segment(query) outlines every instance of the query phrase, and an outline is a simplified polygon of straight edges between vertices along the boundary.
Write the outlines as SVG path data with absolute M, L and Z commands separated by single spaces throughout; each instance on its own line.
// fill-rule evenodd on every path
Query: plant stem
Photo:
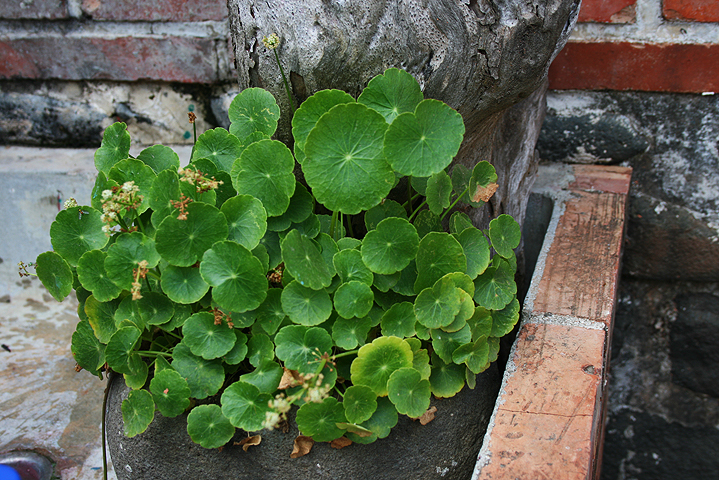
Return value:
M 412 220 L 427 202 L 426 198 L 409 217 L 408 221 L 411 222 Z
M 288 98 L 290 105 L 290 116 L 292 117 L 294 113 L 294 108 L 292 96 L 285 74 L 280 62 L 278 52 L 277 54 L 277 49 L 274 49 L 277 64 L 278 64 L 281 74 Z
M 443 213 L 440 217 L 440 222 L 447 215 L 458 202 L 461 197 L 469 190 L 469 187 L 467 187 L 464 192 L 458 195 L 458 196 Z
M 148 351 L 138 351 L 134 352 L 141 355 L 152 357 L 153 356 L 157 356 L 172 357 L 172 354 L 168 352 Z
M 138 213 L 137 209 L 134 209 L 135 216 L 135 220 L 140 229 L 140 230 L 144 235 L 145 233 L 144 225 L 140 217 L 140 216 Z
M 411 211 L 412 207 L 413 194 L 412 193 L 413 190 L 411 184 L 412 176 L 408 176 L 407 179 L 407 184 L 408 190 L 407 188 L 408 197 L 408 201 L 407 203 L 409 211 Z
M 341 353 L 333 355 L 332 358 L 333 360 L 339 358 L 352 355 L 356 355 L 359 351 L 359 349 L 355 349 L 357 350 L 348 351 Z
M 335 230 L 337 221 L 338 211 L 333 211 L 332 214 L 330 228 L 330 237 L 334 240 L 336 241 L 335 236 Z
M 107 376 L 107 381 L 103 398 L 102 413 L 101 421 L 102 443 L 103 465 L 103 479 L 108 480 L 107 456 L 106 447 L 106 415 L 107 401 L 109 394 L 111 380 L 110 373 Z
M 349 236 L 354 238 L 354 234 L 352 224 L 352 218 L 348 216 L 347 219 L 347 230 L 349 234 Z

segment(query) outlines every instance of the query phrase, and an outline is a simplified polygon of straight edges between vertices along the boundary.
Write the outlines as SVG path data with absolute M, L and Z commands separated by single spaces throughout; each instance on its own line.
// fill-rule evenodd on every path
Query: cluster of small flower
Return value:
M 133 275 L 134 281 L 133 281 L 131 290 L 132 296 L 132 300 L 137 300 L 142 298 L 141 291 L 142 286 L 140 280 L 145 278 L 148 271 L 148 262 L 145 260 L 143 260 L 138 263 L 138 268 L 133 269 Z
M 221 181 L 217 181 L 214 177 L 210 178 L 205 177 L 201 171 L 188 168 L 184 169 L 180 169 L 178 173 L 180 176 L 180 180 L 195 186 L 197 193 L 202 193 L 218 188 L 224 183 Z
M 127 181 L 120 187 L 115 186 L 102 192 L 103 205 L 102 203 L 103 212 L 101 218 L 105 224 L 101 229 L 109 236 L 113 226 L 118 225 L 122 213 L 138 208 L 142 202 L 143 196 L 139 194 L 139 187 L 132 181 Z
M 268 402 L 270 410 L 266 412 L 263 427 L 270 430 L 277 428 L 280 423 L 287 420 L 286 413 L 290 410 L 293 403 L 301 398 L 306 403 L 321 403 L 328 397 L 333 385 L 328 384 L 323 384 L 324 374 L 320 374 L 305 376 L 298 374 L 301 379 L 301 390 L 287 398 L 284 393 L 279 393 L 276 397 Z
M 263 38 L 263 43 L 265 47 L 272 50 L 276 49 L 279 45 L 280 44 L 280 40 L 277 34 L 276 33 L 272 33 L 269 37 L 265 36 Z

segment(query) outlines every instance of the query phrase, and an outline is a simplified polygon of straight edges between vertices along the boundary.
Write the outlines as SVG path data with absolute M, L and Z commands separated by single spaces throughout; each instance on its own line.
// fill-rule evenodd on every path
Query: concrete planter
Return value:
M 598 476 L 604 425 L 606 374 L 619 270 L 626 205 L 631 169 L 616 167 L 572 166 L 542 167 L 536 188 L 534 220 L 544 211 L 552 213 L 524 307 L 523 320 L 509 358 L 501 386 L 496 366 L 479 376 L 475 390 L 466 389 L 452 399 L 432 400 L 439 410 L 436 419 L 425 427 L 404 417 L 388 437 L 369 445 L 355 445 L 336 451 L 327 444 L 315 444 L 310 455 L 290 460 L 293 440 L 299 434 L 292 421 L 290 432 L 262 432 L 262 443 L 246 452 L 232 444 L 220 450 L 206 450 L 190 441 L 183 416 L 168 420 L 158 414 L 147 432 L 131 439 L 124 437 L 120 405 L 129 392 L 120 378 L 112 384 L 107 413 L 108 442 L 118 479 L 238 478 L 269 479 L 299 479 L 418 478 L 425 479 L 568 478 L 594 478 Z M 535 263 L 529 246 L 527 263 Z M 246 434 L 238 431 L 237 442 Z

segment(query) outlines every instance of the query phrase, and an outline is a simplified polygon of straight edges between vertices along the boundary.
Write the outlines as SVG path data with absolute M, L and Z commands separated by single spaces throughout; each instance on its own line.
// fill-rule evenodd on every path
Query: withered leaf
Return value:
M 435 406 L 431 406 L 422 416 L 419 417 L 420 424 L 425 425 L 432 421 L 435 417 L 435 412 L 437 412 L 437 408 Z
M 290 456 L 292 458 L 298 458 L 307 454 L 311 451 L 314 441 L 312 437 L 300 435 L 295 438 L 293 450 Z
M 343 436 L 341 437 L 336 439 L 330 442 L 330 446 L 335 449 L 341 449 L 350 445 L 353 443 L 351 440 Z
M 262 439 L 260 435 L 256 435 L 247 437 L 238 442 L 234 442 L 234 445 L 242 446 L 243 451 L 247 452 L 250 446 L 259 445 Z
M 300 385 L 303 379 L 301 374 L 295 370 L 290 370 L 283 367 L 284 372 L 279 384 L 278 389 L 282 390 Z
M 476 191 L 474 193 L 471 198 L 473 202 L 477 202 L 481 201 L 486 202 L 492 197 L 498 188 L 498 183 L 491 183 L 486 186 L 477 185 Z

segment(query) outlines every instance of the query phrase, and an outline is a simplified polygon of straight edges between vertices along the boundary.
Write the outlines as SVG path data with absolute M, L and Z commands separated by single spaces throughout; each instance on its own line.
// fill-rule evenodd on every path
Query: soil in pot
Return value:
M 289 432 L 263 430 L 261 443 L 245 451 L 235 443 L 247 437 L 247 433 L 238 429 L 234 439 L 222 449 L 206 449 L 192 442 L 186 430 L 186 415 L 166 419 L 157 411 L 154 420 L 145 432 L 133 438 L 124 437 L 121 404 L 129 392 L 121 376 L 114 376 L 110 388 L 106 419 L 109 448 L 117 477 L 121 480 L 243 479 L 262 480 L 299 480 L 310 479 L 355 480 L 365 478 L 380 479 L 467 479 L 471 477 L 502 379 L 495 363 L 488 370 L 477 376 L 476 388 L 470 389 L 466 386 L 456 396 L 446 399 L 432 398 L 431 405 L 437 408 L 435 419 L 426 425 L 402 415 L 388 437 L 367 445 L 353 444 L 341 449 L 332 449 L 328 443 L 315 443 L 310 453 L 299 458 L 290 458 L 294 440 L 299 434 L 294 419 L 294 410 L 290 413 Z

